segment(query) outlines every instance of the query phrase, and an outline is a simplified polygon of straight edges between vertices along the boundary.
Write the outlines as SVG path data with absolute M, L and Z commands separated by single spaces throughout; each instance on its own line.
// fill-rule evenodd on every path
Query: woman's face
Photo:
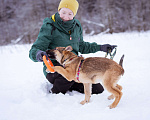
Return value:
M 60 18 L 64 21 L 68 21 L 73 19 L 74 15 L 72 11 L 70 9 L 66 8 L 62 8 L 59 10 Z

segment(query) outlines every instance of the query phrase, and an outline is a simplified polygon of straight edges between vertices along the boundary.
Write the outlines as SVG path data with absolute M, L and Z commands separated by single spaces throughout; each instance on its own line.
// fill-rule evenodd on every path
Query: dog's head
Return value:
M 62 66 L 66 60 L 71 57 L 74 53 L 70 52 L 73 50 L 71 46 L 66 46 L 68 47 L 56 47 L 56 48 L 51 50 L 47 50 L 46 52 L 49 58 L 56 59 Z

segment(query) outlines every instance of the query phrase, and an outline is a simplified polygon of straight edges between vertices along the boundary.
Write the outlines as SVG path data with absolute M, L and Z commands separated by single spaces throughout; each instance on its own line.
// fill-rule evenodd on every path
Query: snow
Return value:
M 12 45 L 0 47 L 0 56 L 1 54 L 0 63 L 0 120 L 86 120 L 99 120 L 97 119 L 106 120 L 150 120 L 150 93 L 149 86 L 150 82 L 149 78 L 150 64 L 150 54 L 149 50 L 150 44 L 150 31 L 146 32 L 136 33 L 138 32 L 111 34 L 112 35 L 101 34 L 93 36 L 84 36 L 85 41 L 94 42 L 101 44 L 106 44 L 106 43 L 118 45 L 117 49 L 117 53 L 114 59 L 118 63 L 123 54 L 125 54 L 123 65 L 125 73 L 118 83 L 123 86 L 123 96 L 120 102 L 117 107 L 113 109 L 109 109 L 108 105 L 110 105 L 114 100 L 107 100 L 107 97 L 111 94 L 105 91 L 101 94 L 97 95 L 92 95 L 90 103 L 83 105 L 79 104 L 84 98 L 84 94 L 79 93 L 75 91 L 71 92 L 67 92 L 65 95 L 61 94 L 52 94 L 47 91 L 53 86 L 49 83 L 48 83 L 42 72 L 42 63 L 36 63 L 30 60 L 28 56 L 29 50 L 32 45 Z M 101 52 L 94 53 L 96 54 L 91 54 L 83 55 L 84 57 L 97 56 L 105 57 L 105 53 Z

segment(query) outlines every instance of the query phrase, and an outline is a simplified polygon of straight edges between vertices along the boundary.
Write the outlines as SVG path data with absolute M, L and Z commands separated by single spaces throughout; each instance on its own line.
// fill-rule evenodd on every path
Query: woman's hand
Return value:
M 48 57 L 48 56 L 46 52 L 39 50 L 36 55 L 36 58 L 38 62 L 43 62 L 43 56 L 45 55 L 47 59 Z
M 111 50 L 111 53 L 116 46 L 117 48 L 117 45 L 103 44 L 105 45 L 100 45 L 100 51 L 107 52 L 109 51 L 107 50 Z

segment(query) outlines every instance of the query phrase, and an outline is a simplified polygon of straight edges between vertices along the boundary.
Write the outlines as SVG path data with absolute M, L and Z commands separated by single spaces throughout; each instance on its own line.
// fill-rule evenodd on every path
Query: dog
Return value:
M 103 85 L 106 90 L 112 94 L 108 97 L 109 100 L 115 98 L 114 102 L 109 106 L 110 110 L 111 108 L 115 108 L 118 104 L 121 98 L 123 93 L 121 92 L 122 88 L 123 87 L 117 84 L 117 83 L 121 76 L 122 75 L 124 74 L 124 70 L 122 66 L 124 57 L 124 54 L 121 58 L 119 64 L 112 60 L 107 58 L 101 57 L 90 57 L 85 59 L 76 55 L 72 52 L 71 53 L 72 49 L 73 48 L 70 46 L 65 47 L 56 47 L 56 48 L 51 50 L 47 50 L 46 52 L 49 58 L 55 59 L 63 66 L 55 66 L 51 68 L 53 69 L 64 77 L 69 81 L 75 80 L 74 81 L 79 83 L 83 83 L 84 87 L 85 98 L 83 101 L 79 102 L 83 105 L 86 103 L 89 103 L 91 95 L 91 85 L 94 84 L 102 82 Z

